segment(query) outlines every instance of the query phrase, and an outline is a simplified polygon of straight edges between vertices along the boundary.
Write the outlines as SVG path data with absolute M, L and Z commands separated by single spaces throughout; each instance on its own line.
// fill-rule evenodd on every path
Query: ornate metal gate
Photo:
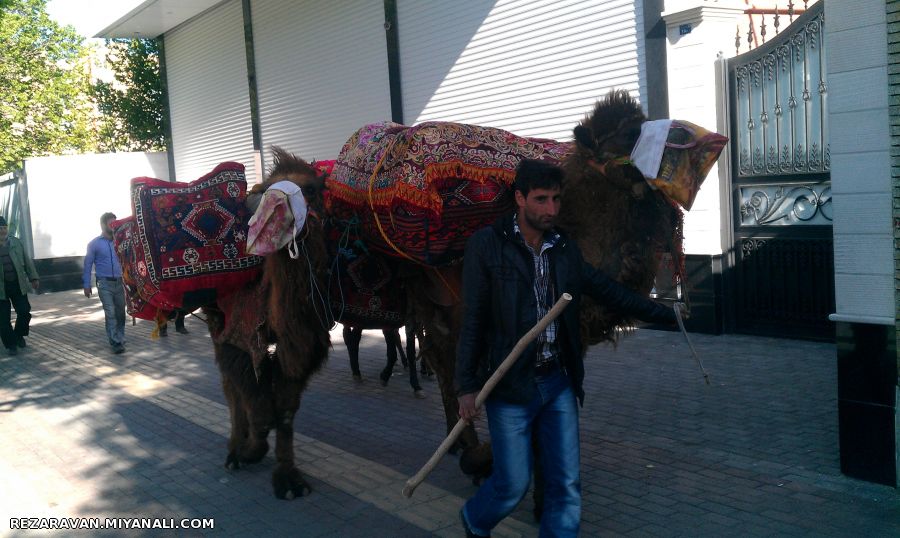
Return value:
M 734 301 L 732 315 L 734 330 L 749 333 L 820 339 L 833 339 L 833 329 L 826 316 L 834 311 L 832 213 L 827 108 L 828 85 L 826 80 L 824 38 L 824 2 L 818 2 L 778 35 L 776 39 L 754 50 L 727 61 L 731 102 L 732 150 L 733 245 L 731 278 Z

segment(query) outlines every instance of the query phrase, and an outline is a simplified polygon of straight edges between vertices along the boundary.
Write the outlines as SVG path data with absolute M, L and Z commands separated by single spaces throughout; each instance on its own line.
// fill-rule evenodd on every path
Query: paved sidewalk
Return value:
M 274 499 L 270 485 L 273 457 L 234 473 L 223 469 L 229 421 L 209 338 L 201 321 L 188 317 L 189 334 L 150 340 L 151 323 L 127 325 L 128 352 L 113 356 L 105 342 L 101 305 L 76 291 L 32 296 L 34 320 L 27 348 L 16 357 L 0 357 L 0 535 L 23 535 L 34 531 L 10 530 L 10 517 L 166 518 L 162 524 L 184 518 L 215 518 L 214 530 L 123 531 L 128 534 L 252 536 L 463 536 L 456 511 L 476 489 L 458 470 L 456 458 L 448 455 L 409 501 L 401 496 L 402 485 L 428 458 L 443 438 L 444 426 L 436 382 L 424 380 L 427 399 L 415 399 L 401 370 L 385 388 L 377 380 L 384 361 L 380 331 L 364 332 L 360 363 L 366 382 L 354 384 L 339 330 L 331 332 L 335 348 L 326 367 L 309 383 L 296 422 L 296 457 L 314 492 L 293 502 Z M 582 413 L 583 536 L 900 536 L 900 491 L 841 476 L 838 461 L 835 351 L 834 345 L 744 336 L 692 336 L 713 383 L 706 386 L 680 334 L 639 329 L 618 345 L 592 347 L 587 361 L 586 400 Z M 529 497 L 494 536 L 536 536 Z M 40 531 L 49 535 L 71 535 L 72 531 Z

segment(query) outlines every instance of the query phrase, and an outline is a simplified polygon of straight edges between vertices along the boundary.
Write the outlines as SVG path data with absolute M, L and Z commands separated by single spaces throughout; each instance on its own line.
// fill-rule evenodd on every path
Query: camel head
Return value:
M 248 237 L 248 251 L 260 255 L 266 255 L 281 249 L 295 237 L 298 242 L 314 234 L 318 240 L 323 234 L 324 201 L 323 192 L 325 181 L 324 175 L 319 173 L 315 167 L 302 159 L 278 147 L 273 147 L 273 164 L 264 181 L 250 190 L 247 203 L 255 213 L 250 221 L 250 231 Z
M 637 100 L 624 90 L 611 90 L 605 97 L 597 102 L 593 111 L 574 129 L 575 147 L 574 158 L 587 168 L 587 174 L 593 176 L 601 176 L 604 180 L 623 190 L 632 190 L 636 197 L 642 196 L 645 192 L 642 174 L 635 167 L 630 165 L 630 155 L 641 133 L 641 125 L 647 120 Z
M 272 185 L 280 181 L 289 181 L 300 187 L 307 204 L 309 212 L 308 218 L 317 221 L 321 226 L 321 218 L 324 213 L 324 199 L 323 194 L 325 182 L 325 177 L 311 164 L 291 153 L 277 146 L 272 146 L 273 164 L 265 180 L 261 185 L 264 191 Z
M 574 130 L 575 140 L 579 150 L 589 153 L 598 162 L 629 156 L 641 132 L 641 124 L 647 120 L 637 100 L 624 90 L 611 90 L 603 99 L 597 102 L 594 109 Z

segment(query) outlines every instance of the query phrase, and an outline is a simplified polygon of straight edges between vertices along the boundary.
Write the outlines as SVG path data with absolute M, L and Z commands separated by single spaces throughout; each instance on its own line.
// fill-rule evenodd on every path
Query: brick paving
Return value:
M 105 342 L 100 304 L 77 291 L 32 296 L 34 320 L 28 348 L 17 356 L 0 358 L 0 534 L 25 534 L 10 528 L 10 517 L 215 518 L 215 530 L 160 531 L 183 536 L 462 536 L 455 512 L 476 487 L 458 471 L 456 458 L 448 455 L 410 500 L 399 494 L 403 484 L 428 458 L 443 438 L 443 417 L 435 381 L 423 380 L 427 399 L 415 399 L 401 370 L 385 388 L 377 380 L 384 361 L 380 331 L 365 331 L 361 345 L 362 384 L 353 383 L 339 330 L 332 333 L 334 348 L 330 362 L 309 384 L 295 423 L 297 463 L 314 490 L 310 496 L 292 501 L 275 500 L 270 485 L 273 457 L 233 473 L 223 468 L 229 417 L 203 322 L 189 316 L 189 334 L 151 340 L 149 322 L 127 325 L 128 352 L 113 356 Z M 618 346 L 595 346 L 588 352 L 586 398 L 582 414 L 583 536 L 900 536 L 900 491 L 851 479 L 839 474 L 835 351 L 831 344 L 742 336 L 691 336 L 713 381 L 706 387 L 682 338 L 676 333 L 643 329 L 625 337 Z M 494 536 L 536 536 L 529 497 Z M 140 536 L 152 531 L 128 531 Z

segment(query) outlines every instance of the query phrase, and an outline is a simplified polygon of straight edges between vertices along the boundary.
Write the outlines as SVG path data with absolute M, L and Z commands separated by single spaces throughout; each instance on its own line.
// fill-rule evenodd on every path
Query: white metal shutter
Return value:
M 410 124 L 430 120 L 445 120 L 503 128 L 520 135 L 570 140 L 573 127 L 591 110 L 595 102 L 613 88 L 626 89 L 645 103 L 646 90 L 644 60 L 643 2 L 639 0 L 520 0 L 432 2 L 417 0 L 398 0 L 398 20 L 405 122 Z
M 232 0 L 165 34 L 166 64 L 176 179 L 180 181 L 191 181 L 209 172 L 218 164 L 225 161 L 236 161 L 245 165 L 248 182 L 256 178 L 255 156 L 253 146 L 242 9 L 241 0 Z
M 306 0 L 287 2 L 280 0 L 256 0 L 251 3 L 261 132 L 265 162 L 271 161 L 270 146 L 277 145 L 308 160 L 336 158 L 343 143 L 362 125 L 391 119 L 383 2 L 370 0 L 344 0 L 338 1 Z

